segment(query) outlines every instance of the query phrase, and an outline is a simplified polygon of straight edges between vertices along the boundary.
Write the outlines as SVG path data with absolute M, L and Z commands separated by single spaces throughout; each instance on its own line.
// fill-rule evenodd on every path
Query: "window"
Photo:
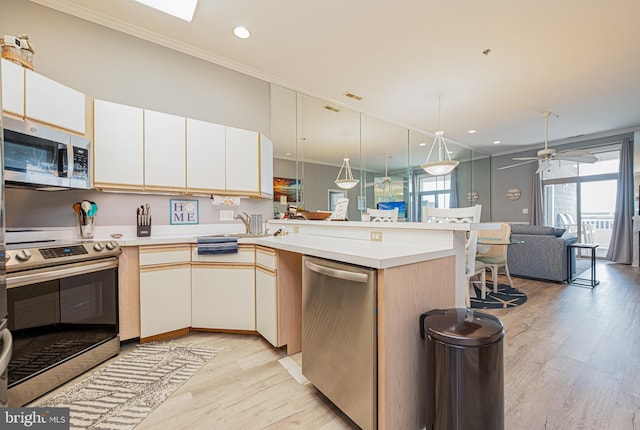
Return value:
M 427 207 L 450 208 L 451 196 L 451 174 L 436 176 L 425 174 L 416 176 L 418 193 L 419 209 L 417 213 L 420 221 L 422 221 L 422 207 L 429 206 Z

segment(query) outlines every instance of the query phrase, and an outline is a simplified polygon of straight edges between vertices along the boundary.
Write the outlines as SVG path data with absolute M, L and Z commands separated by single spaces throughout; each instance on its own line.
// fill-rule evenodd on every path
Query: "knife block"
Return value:
M 149 237 L 151 234 L 151 224 L 147 225 L 137 225 L 137 236 L 140 237 Z

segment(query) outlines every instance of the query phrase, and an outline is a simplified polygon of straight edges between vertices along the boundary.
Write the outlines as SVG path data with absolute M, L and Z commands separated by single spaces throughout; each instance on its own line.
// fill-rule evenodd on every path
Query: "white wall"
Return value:
M 0 11 L 0 34 L 16 35 L 27 34 L 35 46 L 34 67 L 37 72 L 85 93 L 92 97 L 261 132 L 270 137 L 270 89 L 268 83 L 225 68 L 80 19 L 25 0 L 2 0 Z M 38 191 L 7 189 L 5 196 L 6 206 L 6 224 L 8 228 L 73 226 L 76 221 L 71 204 L 85 198 L 96 202 L 100 208 L 96 219 L 99 225 L 135 224 L 135 208 L 148 201 L 154 209 L 154 223 L 169 224 L 169 199 L 183 197 L 134 194 L 117 194 L 92 191 L 65 191 L 50 193 Z M 269 199 L 243 199 L 239 209 L 272 217 L 272 205 Z M 219 208 L 211 206 L 205 197 L 200 202 L 200 223 L 212 223 L 218 220 Z
M 35 46 L 34 67 L 37 72 L 94 97 L 261 132 L 270 137 L 270 94 L 269 83 L 134 37 L 24 0 L 2 0 L 0 19 L 1 34 L 27 34 Z

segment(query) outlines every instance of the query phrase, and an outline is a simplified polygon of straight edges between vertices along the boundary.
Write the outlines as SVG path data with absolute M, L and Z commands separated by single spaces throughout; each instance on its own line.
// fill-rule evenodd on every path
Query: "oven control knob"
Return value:
M 93 249 L 98 252 L 102 251 L 104 248 L 102 244 L 98 242 L 94 244 Z
M 114 241 L 110 241 L 106 243 L 106 248 L 109 250 L 114 250 L 116 247 L 116 243 L 112 242 Z
M 30 259 L 32 255 L 30 251 L 25 249 L 26 250 L 21 250 L 16 253 L 16 259 L 20 261 L 26 261 Z

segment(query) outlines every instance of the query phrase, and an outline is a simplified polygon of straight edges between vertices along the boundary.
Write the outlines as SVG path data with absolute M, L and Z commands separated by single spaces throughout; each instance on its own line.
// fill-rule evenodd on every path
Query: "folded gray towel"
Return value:
M 221 254 L 238 253 L 238 247 L 237 238 L 233 237 L 197 237 L 197 249 L 198 255 L 206 255 Z

